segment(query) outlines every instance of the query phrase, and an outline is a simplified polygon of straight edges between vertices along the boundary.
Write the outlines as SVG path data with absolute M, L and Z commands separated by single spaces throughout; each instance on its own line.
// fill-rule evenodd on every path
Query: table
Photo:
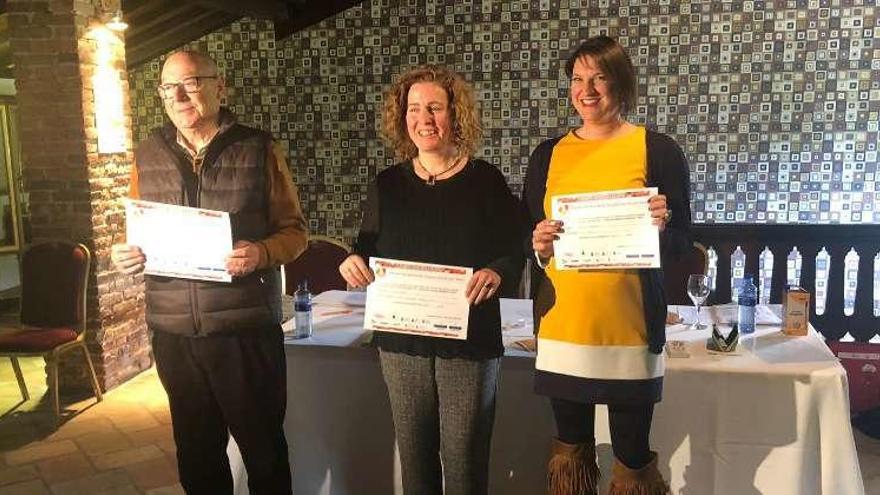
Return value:
M 690 358 L 668 358 L 663 402 L 657 405 L 651 443 L 659 453 L 660 468 L 675 494 L 771 495 L 862 495 L 864 491 L 850 425 L 846 373 L 816 333 L 800 338 L 783 337 L 774 326 L 759 326 L 755 336 L 742 342 L 737 355 L 721 356 L 705 352 L 706 331 L 692 331 L 684 324 L 667 326 L 667 338 L 686 341 Z M 313 338 L 287 342 L 288 406 L 285 429 L 289 445 L 295 495 L 401 494 L 390 411 L 375 351 L 363 346 L 362 309 L 339 303 L 337 294 L 315 304 L 315 333 Z M 544 493 L 546 457 L 554 427 L 547 399 L 532 394 L 533 354 L 508 349 L 503 359 L 490 468 L 490 493 L 508 495 Z M 506 346 L 532 330 L 528 301 L 506 301 L 501 310 Z M 597 450 L 604 483 L 610 478 L 611 455 L 605 407 L 597 408 Z M 230 457 L 238 493 L 247 493 L 244 469 L 231 442 Z M 673 308 L 690 321 L 690 308 Z
M 692 357 L 685 359 L 668 359 L 663 401 L 657 408 L 651 441 L 666 461 L 673 493 L 749 495 L 756 494 L 864 494 L 849 416 L 847 373 L 813 328 L 806 337 L 782 336 L 777 326 L 758 326 L 755 336 L 742 340 L 738 356 L 721 356 L 708 353 L 703 344 L 708 331 L 692 331 L 685 325 L 667 326 L 667 339 L 685 340 Z M 674 308 L 692 322 L 690 308 Z

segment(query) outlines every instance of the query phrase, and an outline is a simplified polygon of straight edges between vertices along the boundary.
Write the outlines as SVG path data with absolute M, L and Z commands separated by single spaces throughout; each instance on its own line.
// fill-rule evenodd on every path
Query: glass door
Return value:
M 20 285 L 19 274 L 19 258 L 22 242 L 18 188 L 21 172 L 16 125 L 15 106 L 11 103 L 0 100 L 0 299 L 17 297 Z

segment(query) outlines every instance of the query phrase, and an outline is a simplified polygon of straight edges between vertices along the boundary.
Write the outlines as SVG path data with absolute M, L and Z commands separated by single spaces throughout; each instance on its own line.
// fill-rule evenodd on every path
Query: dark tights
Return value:
M 630 469 L 638 469 L 646 465 L 651 459 L 649 437 L 654 406 L 653 404 L 639 404 L 637 405 L 608 405 L 609 423 L 612 446 L 615 457 Z M 569 444 L 595 444 L 595 405 L 575 402 L 562 399 L 550 398 L 557 427 L 559 440 Z

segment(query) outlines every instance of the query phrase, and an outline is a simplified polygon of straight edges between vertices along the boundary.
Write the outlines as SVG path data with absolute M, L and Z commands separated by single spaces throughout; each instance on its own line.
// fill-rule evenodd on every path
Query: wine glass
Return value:
M 711 290 L 709 276 L 701 274 L 691 274 L 688 279 L 687 286 L 687 293 L 694 304 L 696 308 L 696 321 L 689 327 L 693 330 L 701 330 L 708 327 L 701 323 L 700 314 L 701 307 L 708 297 Z

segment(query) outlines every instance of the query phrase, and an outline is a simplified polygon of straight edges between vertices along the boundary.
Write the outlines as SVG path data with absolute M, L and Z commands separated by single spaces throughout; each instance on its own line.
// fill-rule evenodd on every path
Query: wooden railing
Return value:
M 758 286 L 759 256 L 766 246 L 774 255 L 770 296 L 770 303 L 780 303 L 782 292 L 787 282 L 787 257 L 794 246 L 802 255 L 802 262 L 799 285 L 811 293 L 811 324 L 828 339 L 837 340 L 848 332 L 858 341 L 867 341 L 880 333 L 880 316 L 875 315 L 874 298 L 879 297 L 874 290 L 874 259 L 880 250 L 880 225 L 823 225 L 819 226 L 799 225 L 703 225 L 693 226 L 694 239 L 717 253 L 717 269 L 715 290 L 710 297 L 709 303 L 723 303 L 731 301 L 731 255 L 739 245 L 746 255 L 745 272 L 754 274 Z M 856 296 L 853 314 L 849 316 L 844 315 L 844 258 L 852 247 L 859 255 Z M 816 255 L 824 247 L 831 256 L 824 315 L 817 315 L 815 301 Z

